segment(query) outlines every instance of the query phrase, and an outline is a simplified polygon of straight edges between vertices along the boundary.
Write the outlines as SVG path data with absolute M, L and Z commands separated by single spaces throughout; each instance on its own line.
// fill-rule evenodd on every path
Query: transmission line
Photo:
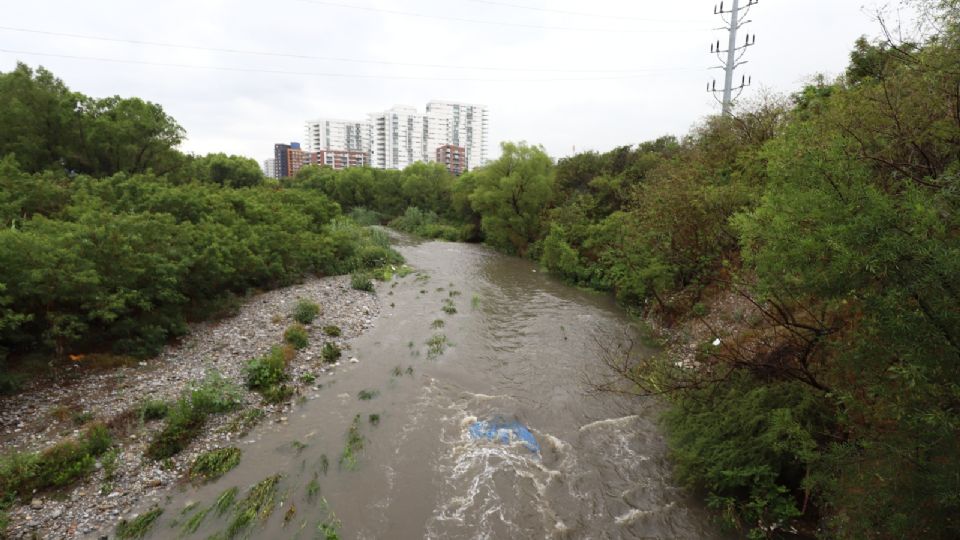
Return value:
M 411 17 L 489 25 L 518 28 L 574 32 L 622 33 L 628 34 L 663 33 L 675 33 L 683 31 L 694 32 L 705 32 L 710 30 L 703 28 L 682 30 L 657 28 L 653 29 L 595 28 L 591 28 L 541 25 L 477 19 L 413 12 L 366 6 L 360 6 L 324 0 L 295 0 L 302 3 L 380 13 Z
M 340 78 L 431 81 L 452 82 L 561 82 L 626 80 L 642 78 L 641 74 L 602 77 L 538 78 L 532 79 L 500 78 L 427 77 L 415 76 L 364 74 L 358 74 L 327 72 L 313 72 L 271 69 L 218 66 L 203 66 L 187 64 L 120 59 L 19 50 L 0 48 L 0 52 L 17 55 L 21 55 L 128 64 L 231 72 L 272 74 Z M 673 71 L 693 71 L 693 69 L 677 69 Z

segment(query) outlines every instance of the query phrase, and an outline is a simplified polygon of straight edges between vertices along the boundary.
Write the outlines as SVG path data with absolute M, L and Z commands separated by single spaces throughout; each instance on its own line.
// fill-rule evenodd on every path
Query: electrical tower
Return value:
M 752 77 L 742 76 L 740 85 L 734 87 L 734 73 L 737 68 L 748 62 L 742 59 L 747 49 L 755 44 L 756 36 L 748 33 L 742 45 L 737 46 L 737 33 L 740 28 L 753 21 L 746 18 L 751 7 L 757 4 L 759 0 L 749 0 L 745 6 L 739 6 L 740 0 L 732 0 L 732 8 L 724 11 L 724 2 L 719 3 L 719 7 L 715 6 L 714 14 L 721 16 L 727 26 L 718 29 L 727 30 L 729 35 L 727 50 L 721 49 L 720 39 L 715 44 L 711 43 L 710 52 L 716 54 L 721 64 L 712 68 L 725 70 L 725 79 L 724 86 L 720 89 L 716 89 L 716 80 L 707 85 L 707 89 L 722 105 L 722 112 L 724 116 L 730 115 L 732 103 L 752 81 Z M 722 93 L 722 100 L 716 96 Z M 732 95 L 736 91 L 736 96 Z

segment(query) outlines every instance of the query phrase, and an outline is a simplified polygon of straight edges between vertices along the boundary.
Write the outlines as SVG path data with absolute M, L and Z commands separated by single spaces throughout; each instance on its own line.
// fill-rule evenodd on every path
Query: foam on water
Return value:
M 537 515 L 541 530 L 554 530 L 561 534 L 568 529 L 550 507 L 549 489 L 563 477 L 564 453 L 570 446 L 552 435 L 538 432 L 534 426 L 529 426 L 531 432 L 543 442 L 542 449 L 552 456 L 548 465 L 521 440 L 511 439 L 506 445 L 501 441 L 471 436 L 470 428 L 481 417 L 489 417 L 492 407 L 509 405 L 512 397 L 465 394 L 448 408 L 449 414 L 443 417 L 439 440 L 445 449 L 436 466 L 443 483 L 439 500 L 427 529 L 429 538 L 438 538 L 461 534 L 474 538 L 497 537 L 522 537 L 531 531 L 522 528 L 530 526 L 530 515 Z

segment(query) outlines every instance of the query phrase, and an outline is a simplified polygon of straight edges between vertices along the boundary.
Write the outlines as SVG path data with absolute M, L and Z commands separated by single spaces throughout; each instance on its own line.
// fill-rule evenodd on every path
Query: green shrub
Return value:
M 718 510 L 728 526 L 735 528 L 783 524 L 800 515 L 798 501 L 802 499 L 803 482 L 810 464 L 818 458 L 815 434 L 829 431 L 822 398 L 802 383 L 763 383 L 746 373 L 734 373 L 720 388 L 709 387 L 676 397 L 672 408 L 663 417 L 673 458 L 677 465 L 677 476 L 680 481 L 708 492 L 708 505 Z
M 370 292 L 374 292 L 374 287 L 371 276 L 368 272 L 354 272 L 351 276 L 351 286 L 353 289 Z
M 157 420 L 165 418 L 169 411 L 170 407 L 169 403 L 164 401 L 151 399 L 143 403 L 140 408 L 140 415 L 142 420 L 145 421 Z
M 284 341 L 299 350 L 306 348 L 309 343 L 308 335 L 305 327 L 299 323 L 291 326 L 284 332 Z
M 261 393 L 265 401 L 269 403 L 281 403 L 293 396 L 294 392 L 293 388 L 285 384 L 275 384 L 268 387 L 261 389 Z
M 16 452 L 0 457 L 0 497 L 7 497 L 13 495 L 28 496 L 37 491 L 52 488 L 65 487 L 90 474 L 94 469 L 96 457 L 107 451 L 112 444 L 112 437 L 104 424 L 95 424 L 87 429 L 81 438 L 64 440 L 44 450 L 34 453 L 24 453 Z
M 165 459 L 177 454 L 187 446 L 200 433 L 208 415 L 203 413 L 193 405 L 188 398 L 181 398 L 176 402 L 168 413 L 167 420 L 165 426 L 153 436 L 146 450 L 146 456 L 157 461 Z
M 204 482 L 214 480 L 220 477 L 238 465 L 241 458 L 241 449 L 234 447 L 220 448 L 203 453 L 196 458 L 190 468 L 189 473 L 190 478 Z
M 331 337 L 339 337 L 342 333 L 341 327 L 334 325 L 330 325 L 328 326 L 324 326 L 323 329 L 324 334 Z
M 193 383 L 188 386 L 189 399 L 192 406 L 204 414 L 212 414 L 228 412 L 234 410 L 242 403 L 243 397 L 240 389 L 232 382 L 228 380 L 216 371 L 208 371 L 203 379 L 198 383 Z
M 333 363 L 337 361 L 342 355 L 341 349 L 335 343 L 331 342 L 325 342 L 322 348 L 321 354 L 325 362 L 329 363 Z
M 302 324 L 310 324 L 320 314 L 320 307 L 317 303 L 303 299 L 300 299 L 295 308 L 293 316 L 294 320 Z
M 200 384 L 191 384 L 169 410 L 165 426 L 153 436 L 146 452 L 147 457 L 159 461 L 175 455 L 185 448 L 201 431 L 209 415 L 235 410 L 241 402 L 240 390 L 216 372 L 209 372 Z
M 348 216 L 356 223 L 361 226 L 369 226 L 380 225 L 384 220 L 382 214 L 372 210 L 362 207 L 354 207 Z
M 267 355 L 249 361 L 244 371 L 246 384 L 249 389 L 257 390 L 269 387 L 285 381 L 287 377 L 285 372 L 286 366 L 286 361 L 284 357 L 283 350 L 275 345 Z

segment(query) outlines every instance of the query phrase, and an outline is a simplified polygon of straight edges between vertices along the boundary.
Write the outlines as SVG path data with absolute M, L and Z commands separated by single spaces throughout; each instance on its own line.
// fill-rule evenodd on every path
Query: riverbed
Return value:
M 315 538 L 319 531 L 335 530 L 339 538 L 712 538 L 715 534 L 704 509 L 672 480 L 663 439 L 656 426 L 657 404 L 639 399 L 594 393 L 588 381 L 602 371 L 602 348 L 633 333 L 632 322 L 608 296 L 574 289 L 543 273 L 531 262 L 502 255 L 478 245 L 417 241 L 398 236 L 397 247 L 417 272 L 376 285 L 382 311 L 374 327 L 353 341 L 351 355 L 359 361 L 318 380 L 283 423 L 263 425 L 236 443 L 244 452 L 240 465 L 214 483 L 172 492 L 151 538 L 170 538 L 182 533 L 184 523 L 231 487 L 238 487 L 240 498 L 251 485 L 279 473 L 275 510 L 261 513 L 246 532 L 254 538 Z M 536 446 L 517 438 L 478 437 L 471 427 L 496 420 L 528 429 Z M 227 529 L 232 515 L 209 512 L 189 538 L 205 538 Z

